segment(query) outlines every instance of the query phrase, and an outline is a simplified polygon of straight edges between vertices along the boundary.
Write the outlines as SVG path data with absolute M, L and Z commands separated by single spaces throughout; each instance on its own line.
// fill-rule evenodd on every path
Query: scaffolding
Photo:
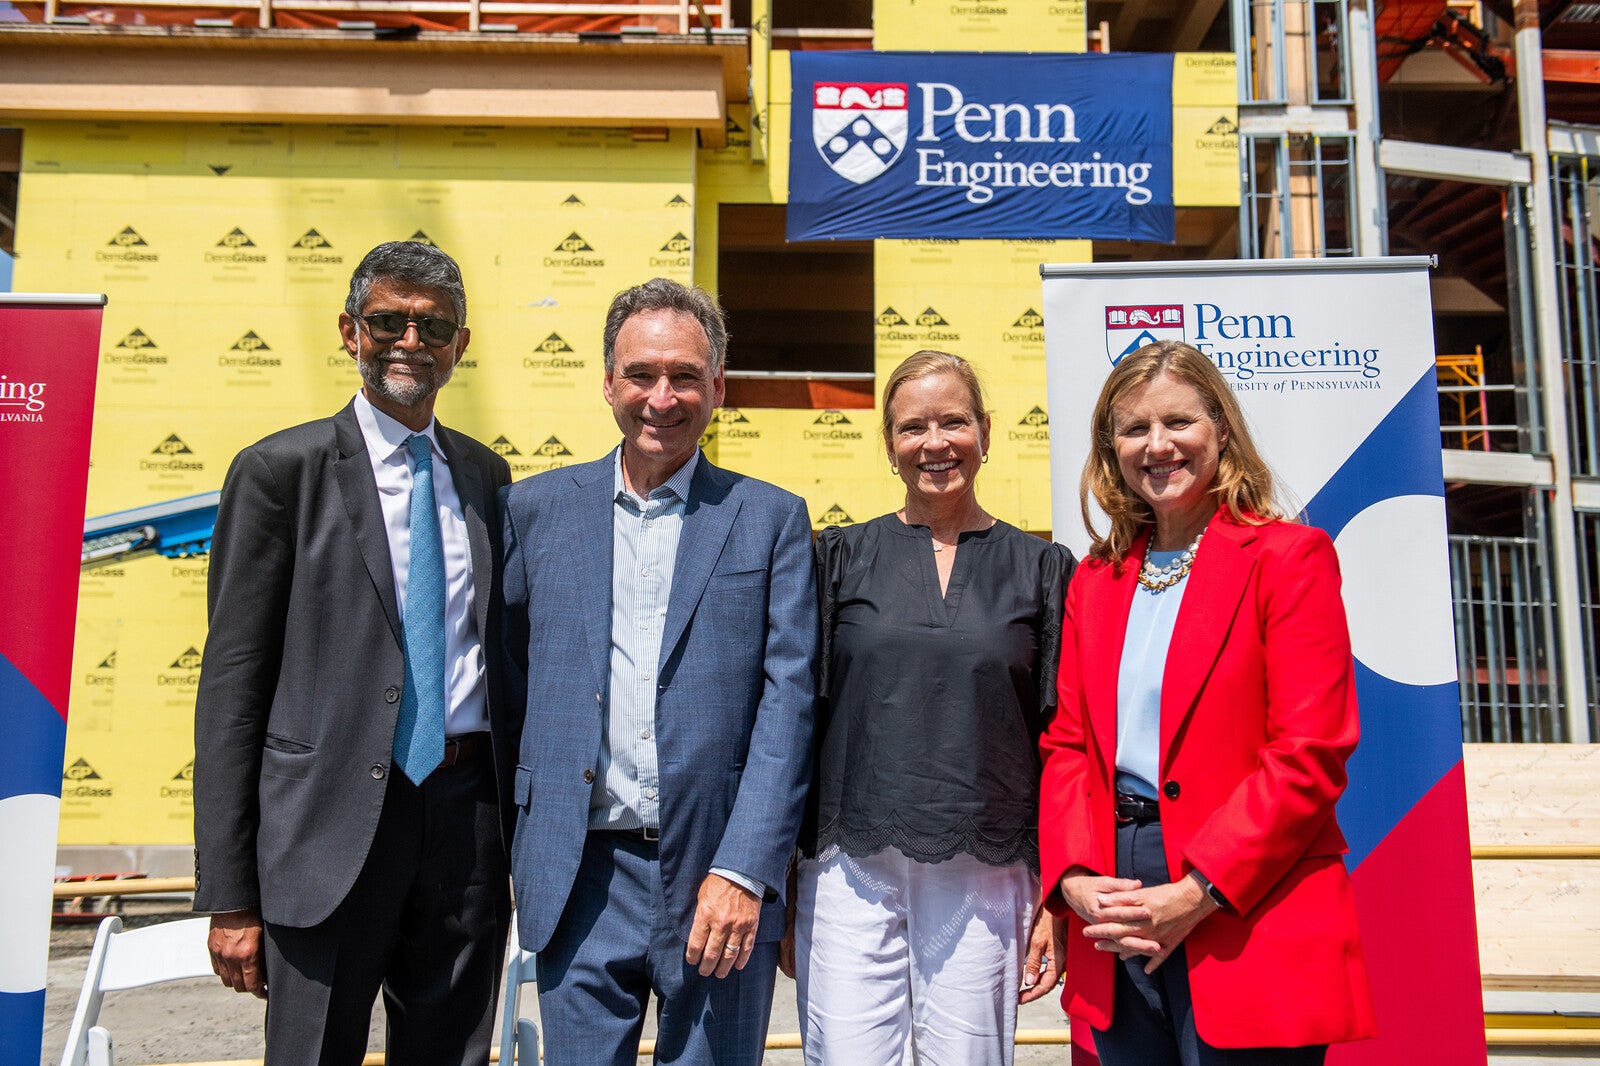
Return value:
M 1519 153 L 1383 140 L 1377 115 L 1377 87 L 1410 53 L 1384 54 L 1379 41 L 1408 36 L 1394 20 L 1459 23 L 1463 15 L 1481 25 L 1481 7 L 1456 0 L 1379 4 L 1371 0 L 1233 0 L 1233 31 L 1239 66 L 1241 202 L 1240 255 L 1249 258 L 1388 254 L 1385 174 L 1494 186 L 1503 191 L 1509 345 L 1516 382 L 1490 382 L 1481 344 L 1469 353 L 1436 356 L 1445 464 L 1451 483 L 1517 489 L 1525 500 L 1522 536 L 1451 536 L 1450 548 L 1464 731 L 1467 739 L 1589 741 L 1600 729 L 1593 706 L 1600 701 L 1600 467 L 1600 246 L 1593 224 L 1600 192 L 1600 131 L 1547 123 L 1541 77 L 1516 79 L 1522 147 Z M 1522 71 L 1544 70 L 1537 16 L 1526 18 L 1521 0 L 1513 64 Z
M 1456 354 L 1436 354 L 1435 360 L 1438 391 L 1445 402 L 1440 405 L 1442 409 L 1454 408 L 1455 421 L 1447 422 L 1441 413 L 1441 430 L 1447 442 L 1454 436 L 1460 449 L 1490 451 L 1490 429 L 1516 431 L 1516 425 L 1490 427 L 1488 411 L 1488 392 L 1493 387 L 1486 383 L 1482 345 L 1476 345 L 1474 353 Z

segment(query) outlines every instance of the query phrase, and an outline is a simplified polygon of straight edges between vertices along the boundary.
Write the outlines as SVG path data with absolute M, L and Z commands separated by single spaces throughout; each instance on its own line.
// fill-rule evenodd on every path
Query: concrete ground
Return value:
M 119 1065 L 206 1063 L 262 1057 L 261 1032 L 264 1007 L 261 1001 L 231 992 L 210 978 L 107 994 L 100 1018 L 112 1035 Z M 96 927 L 93 923 L 55 927 L 51 935 L 42 1066 L 57 1065 L 76 1004 Z M 190 916 L 184 903 L 133 899 L 125 904 L 124 922 L 131 926 Z M 1065 1031 L 1066 1025 L 1055 994 L 1021 1008 L 1019 1028 Z M 772 1015 L 772 1033 L 794 1033 L 797 1029 L 794 984 L 780 975 Z M 1069 1057 L 1065 1045 L 1018 1047 L 1017 1066 L 1066 1065 Z M 801 1061 L 799 1051 L 772 1051 L 764 1061 L 772 1066 L 797 1066 Z M 383 1048 L 382 1003 L 375 1010 L 369 1048 L 375 1052 Z M 522 1003 L 522 1014 L 536 1018 L 536 1004 L 531 993 Z

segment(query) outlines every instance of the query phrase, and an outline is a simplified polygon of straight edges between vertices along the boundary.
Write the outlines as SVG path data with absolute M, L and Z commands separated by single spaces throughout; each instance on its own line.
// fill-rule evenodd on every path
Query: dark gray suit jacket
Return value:
M 195 776 L 196 910 L 222 912 L 255 906 L 273 924 L 307 928 L 324 920 L 346 896 L 367 856 L 385 796 L 404 669 L 400 618 L 383 518 L 364 440 L 351 404 L 334 416 L 277 432 L 238 454 L 224 482 L 209 564 L 209 628 L 197 698 Z M 478 627 L 489 665 L 488 699 L 501 794 L 508 797 L 520 718 L 507 723 L 497 660 L 499 534 L 497 491 L 510 480 L 507 462 L 482 444 L 439 425 L 438 437 L 464 510 L 469 535 Z
M 678 934 L 687 940 L 701 882 L 713 866 L 740 873 L 774 889 L 759 917 L 758 941 L 776 941 L 785 930 L 781 894 L 810 778 L 819 630 L 809 519 L 802 499 L 772 485 L 715 467 L 702 455 L 690 485 L 660 652 L 655 729 L 660 777 L 660 873 Z M 583 849 L 610 674 L 614 458 L 598 461 L 536 475 L 509 488 L 505 504 L 505 644 L 510 661 L 508 703 L 527 714 L 514 781 L 518 816 L 512 863 L 521 945 L 539 951 L 548 941 L 571 893 Z

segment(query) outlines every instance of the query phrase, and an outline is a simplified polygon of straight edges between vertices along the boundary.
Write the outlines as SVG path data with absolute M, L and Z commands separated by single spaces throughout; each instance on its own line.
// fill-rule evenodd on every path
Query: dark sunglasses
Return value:
M 416 325 L 419 339 L 427 346 L 436 348 L 448 345 L 462 326 L 448 319 L 433 317 L 414 318 L 399 312 L 380 312 L 372 314 L 356 316 L 365 323 L 372 339 L 379 343 L 392 343 L 404 336 L 410 323 Z

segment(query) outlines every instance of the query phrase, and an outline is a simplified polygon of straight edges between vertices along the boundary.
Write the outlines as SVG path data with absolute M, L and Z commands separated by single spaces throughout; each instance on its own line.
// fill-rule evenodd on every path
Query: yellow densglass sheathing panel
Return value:
M 359 386 L 354 364 L 341 347 L 336 327 L 352 268 L 380 241 L 413 238 L 443 247 L 461 262 L 468 290 L 471 344 L 438 408 L 441 420 L 493 444 L 519 476 L 601 456 L 618 436 L 601 394 L 603 314 L 616 291 L 657 274 L 689 281 L 695 262 L 695 137 L 676 130 L 664 140 L 635 140 L 630 130 L 77 122 L 40 122 L 25 127 L 14 286 L 20 291 L 105 291 L 107 295 L 87 512 L 97 515 L 217 489 L 236 451 L 272 431 L 338 410 Z M 206 557 L 123 560 L 85 573 L 82 583 L 60 838 L 68 844 L 185 843 L 190 839 L 193 699 L 205 643 Z
M 874 46 L 880 50 L 934 50 L 1048 52 L 1080 52 L 1086 50 L 1086 2 L 1080 0 L 886 0 L 874 0 Z
M 1238 206 L 1240 194 L 1236 58 L 1232 53 L 1176 53 L 1173 58 L 1173 132 L 1174 202 L 1176 206 Z
M 988 397 L 991 416 L 991 458 L 978 482 L 980 499 L 991 513 L 1026 530 L 1050 528 L 1048 408 L 1046 402 L 1042 316 L 1039 311 L 1039 264 L 1049 262 L 1088 262 L 1091 245 L 1083 241 L 1015 240 L 978 241 L 898 240 L 875 242 L 877 337 L 877 372 L 880 383 L 907 356 L 923 348 L 953 352 L 968 359 L 977 369 Z

